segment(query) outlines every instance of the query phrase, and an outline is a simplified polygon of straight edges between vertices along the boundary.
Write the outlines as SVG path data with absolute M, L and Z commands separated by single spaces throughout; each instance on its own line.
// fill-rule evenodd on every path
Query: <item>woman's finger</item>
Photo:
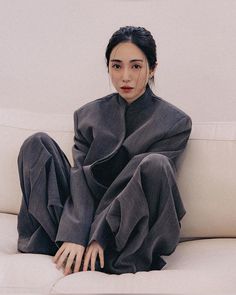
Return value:
M 81 264 L 83 253 L 81 254 L 82 253 L 77 253 L 75 263 L 74 270 L 72 271 L 77 272 L 79 272 Z
M 89 260 L 90 262 L 91 251 L 89 248 L 85 255 L 84 263 L 83 267 L 83 271 L 87 271 L 88 270 Z
M 94 249 L 92 252 L 91 256 L 91 260 L 90 264 L 91 268 L 91 271 L 95 271 L 95 264 L 97 256 L 97 251 Z
M 53 262 L 56 263 L 56 262 L 64 250 L 65 248 L 63 244 L 58 250 L 53 258 Z
M 64 270 L 64 274 L 67 275 L 71 273 L 71 267 L 74 261 L 75 256 L 75 252 L 71 251 L 68 257 L 67 256 L 66 265 Z
M 64 263 L 64 262 L 66 259 L 69 253 L 67 249 L 65 249 L 59 258 L 57 262 L 57 267 L 58 269 L 61 268 Z
M 99 256 L 100 264 L 101 268 L 104 268 L 104 253 L 103 249 L 100 248 L 99 251 Z

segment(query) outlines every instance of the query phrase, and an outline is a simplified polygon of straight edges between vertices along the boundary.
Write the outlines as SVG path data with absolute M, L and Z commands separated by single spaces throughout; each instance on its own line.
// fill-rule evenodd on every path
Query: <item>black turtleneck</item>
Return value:
M 150 116 L 150 111 L 149 107 L 151 107 L 152 95 L 151 97 L 152 92 L 148 85 L 145 92 L 138 98 L 134 101 L 128 105 L 127 101 L 118 94 L 117 95 L 117 99 L 119 104 L 125 106 L 125 118 L 126 134 L 125 139 L 129 136 L 147 120 L 148 116 Z M 93 173 L 97 181 L 108 187 L 114 180 L 127 164 L 130 159 L 129 153 L 128 152 L 123 145 L 122 145 L 112 158 L 94 167 Z
M 139 98 L 136 99 L 136 100 L 129 104 L 120 96 L 118 98 L 120 102 L 121 103 L 125 104 L 126 111 L 125 114 L 126 134 L 126 138 L 130 135 L 142 125 L 150 116 L 150 108 L 152 104 L 152 92 L 148 84 L 145 91 Z

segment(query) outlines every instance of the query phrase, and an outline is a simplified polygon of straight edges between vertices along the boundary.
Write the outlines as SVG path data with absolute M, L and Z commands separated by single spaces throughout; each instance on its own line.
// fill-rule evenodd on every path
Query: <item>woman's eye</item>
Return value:
M 136 64 L 132 66 L 134 67 L 133 68 L 137 69 L 141 69 L 141 65 L 137 64 Z
M 112 68 L 117 69 L 121 68 L 120 67 L 120 65 L 118 64 L 114 64 L 113 63 Z

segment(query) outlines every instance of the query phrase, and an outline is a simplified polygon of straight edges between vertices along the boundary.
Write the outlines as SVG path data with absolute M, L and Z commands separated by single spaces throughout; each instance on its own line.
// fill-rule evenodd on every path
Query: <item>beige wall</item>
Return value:
M 72 113 L 74 109 L 86 102 L 107 94 L 113 90 L 107 75 L 104 56 L 104 52 L 109 38 L 115 30 L 124 25 L 135 25 L 144 26 L 152 32 L 156 40 L 158 49 L 159 68 L 156 74 L 156 84 L 155 93 L 167 100 L 180 107 L 192 116 L 194 121 L 236 121 L 236 0 L 96 0 L 0 0 L 0 107 L 23 109 L 36 112 Z

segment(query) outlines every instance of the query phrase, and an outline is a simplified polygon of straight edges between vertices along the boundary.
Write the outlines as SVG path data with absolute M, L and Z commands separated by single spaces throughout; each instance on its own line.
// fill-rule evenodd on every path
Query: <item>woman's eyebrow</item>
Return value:
M 141 59 L 134 59 L 130 60 L 130 62 L 143 62 L 143 60 Z
M 111 59 L 111 62 L 123 62 L 121 60 L 117 59 Z
M 143 60 L 141 59 L 134 59 L 130 60 L 130 62 L 143 62 Z M 111 59 L 111 62 L 122 62 L 122 60 L 116 59 Z

